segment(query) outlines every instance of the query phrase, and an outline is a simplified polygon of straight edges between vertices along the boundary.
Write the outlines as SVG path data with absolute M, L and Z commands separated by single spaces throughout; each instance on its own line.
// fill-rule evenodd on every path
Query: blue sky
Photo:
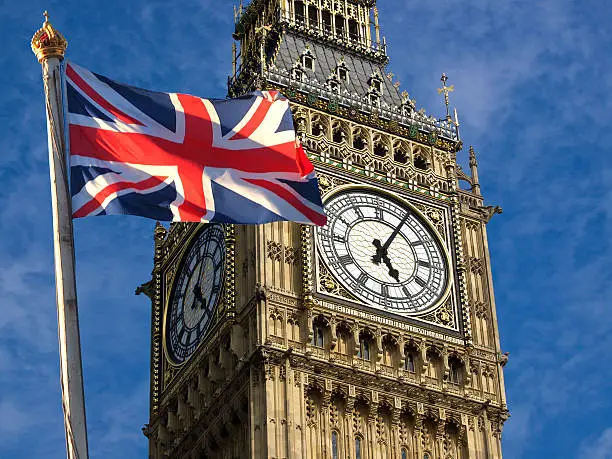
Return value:
M 605 20 L 612 8 L 601 1 L 541 0 L 462 0 L 380 0 L 382 30 L 389 43 L 390 67 L 405 88 L 428 113 L 443 116 L 443 104 L 436 92 L 443 71 L 457 90 L 450 97 L 459 112 L 465 149 L 459 156 L 465 164 L 468 144 L 473 144 L 478 155 L 482 189 L 488 203 L 503 206 L 504 214 L 495 216 L 488 226 L 502 347 L 511 354 L 505 373 L 511 416 L 503 432 L 505 458 L 612 458 L 611 381 L 612 322 L 609 307 L 612 294 L 612 173 L 610 120 L 612 111 L 611 33 Z M 0 315 L 0 458 L 65 458 L 60 401 L 46 136 L 40 68 L 28 46 L 47 8 L 53 22 L 69 40 L 68 57 L 83 66 L 117 80 L 152 89 L 185 92 L 207 97 L 223 97 L 231 58 L 232 5 L 218 0 L 31 1 L 0 1 L 0 27 L 3 39 L 0 79 Z M 133 294 L 135 287 L 148 279 L 152 268 L 153 222 L 133 217 L 90 218 L 76 222 L 77 273 L 91 457 L 146 458 L 146 440 L 139 429 L 148 419 L 149 301 Z

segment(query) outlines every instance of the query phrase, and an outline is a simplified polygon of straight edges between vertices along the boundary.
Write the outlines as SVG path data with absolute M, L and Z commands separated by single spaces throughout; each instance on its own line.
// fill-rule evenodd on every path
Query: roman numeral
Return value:
M 344 243 L 345 243 L 345 239 L 344 237 L 340 235 L 334 234 L 333 236 L 333 240 L 337 242 Z
M 388 290 L 388 286 L 383 284 L 381 287 L 381 294 L 385 300 L 385 303 L 389 294 Z
M 182 338 L 186 330 L 184 329 L 186 328 L 181 328 L 178 334 L 177 338 L 177 342 L 180 343 L 182 342 Z
M 418 264 L 419 265 L 426 268 L 430 268 L 431 266 L 429 262 L 427 261 L 418 260 L 417 262 Z
M 353 263 L 352 257 L 348 254 L 347 254 L 339 257 L 338 260 L 341 264 L 345 266 L 349 264 Z
M 416 246 L 423 245 L 423 241 L 419 240 L 418 240 L 414 242 L 410 242 L 413 247 Z
M 417 275 L 415 278 L 415 282 L 421 286 L 421 287 L 425 287 L 427 284 L 427 282 L 419 277 Z
M 362 272 L 358 277 L 358 279 L 357 280 L 359 284 L 364 284 L 368 277 L 367 274 L 366 274 Z
M 405 285 L 403 287 L 402 285 L 402 290 L 404 294 L 406 297 L 410 297 L 411 295 L 409 291 Z

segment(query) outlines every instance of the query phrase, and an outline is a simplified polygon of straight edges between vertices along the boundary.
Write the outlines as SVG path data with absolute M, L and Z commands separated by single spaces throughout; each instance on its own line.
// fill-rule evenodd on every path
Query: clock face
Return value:
M 187 360 L 197 347 L 202 338 L 206 335 L 219 299 L 223 278 L 225 251 L 224 234 L 222 226 L 217 224 L 208 224 L 199 234 L 187 254 L 175 282 L 166 318 L 166 345 L 171 358 L 176 363 L 181 363 Z
M 348 291 L 369 305 L 378 308 L 405 314 L 417 313 L 427 310 L 439 300 L 446 290 L 448 279 L 448 265 L 445 255 L 432 231 L 411 208 L 397 201 L 371 191 L 353 190 L 336 194 L 324 204 L 329 221 L 325 227 L 318 228 L 317 234 L 320 251 L 327 265 Z

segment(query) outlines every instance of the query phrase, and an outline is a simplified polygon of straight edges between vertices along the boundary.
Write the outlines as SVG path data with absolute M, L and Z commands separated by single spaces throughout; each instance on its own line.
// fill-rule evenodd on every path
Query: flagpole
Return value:
M 46 11 L 43 26 L 34 35 L 31 42 L 32 49 L 41 64 L 46 102 L 46 107 L 53 221 L 53 229 L 59 349 L 60 353 L 60 374 L 67 454 L 68 459 L 88 459 L 88 450 L 81 355 L 76 291 L 74 245 L 71 202 L 68 187 L 66 160 L 67 156 L 64 132 L 64 122 L 62 98 L 63 91 L 61 69 L 60 65 L 65 53 L 67 42 L 61 34 L 51 26 Z

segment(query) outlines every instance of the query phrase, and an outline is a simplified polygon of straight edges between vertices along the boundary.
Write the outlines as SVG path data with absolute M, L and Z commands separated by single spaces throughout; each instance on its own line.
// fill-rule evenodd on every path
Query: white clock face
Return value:
M 174 285 L 174 290 L 168 308 L 166 319 L 166 342 L 168 351 L 174 363 L 181 363 L 187 360 L 197 347 L 201 340 L 206 335 L 218 301 L 222 284 L 225 253 L 224 234 L 222 226 L 217 224 L 209 224 L 200 233 L 186 255 Z
M 326 264 L 347 290 L 370 306 L 404 314 L 419 313 L 433 306 L 445 292 L 448 281 L 448 265 L 445 255 L 432 231 L 413 210 L 397 201 L 371 191 L 354 190 L 342 192 L 333 196 L 325 204 L 328 221 L 327 225 L 317 230 L 319 248 Z

